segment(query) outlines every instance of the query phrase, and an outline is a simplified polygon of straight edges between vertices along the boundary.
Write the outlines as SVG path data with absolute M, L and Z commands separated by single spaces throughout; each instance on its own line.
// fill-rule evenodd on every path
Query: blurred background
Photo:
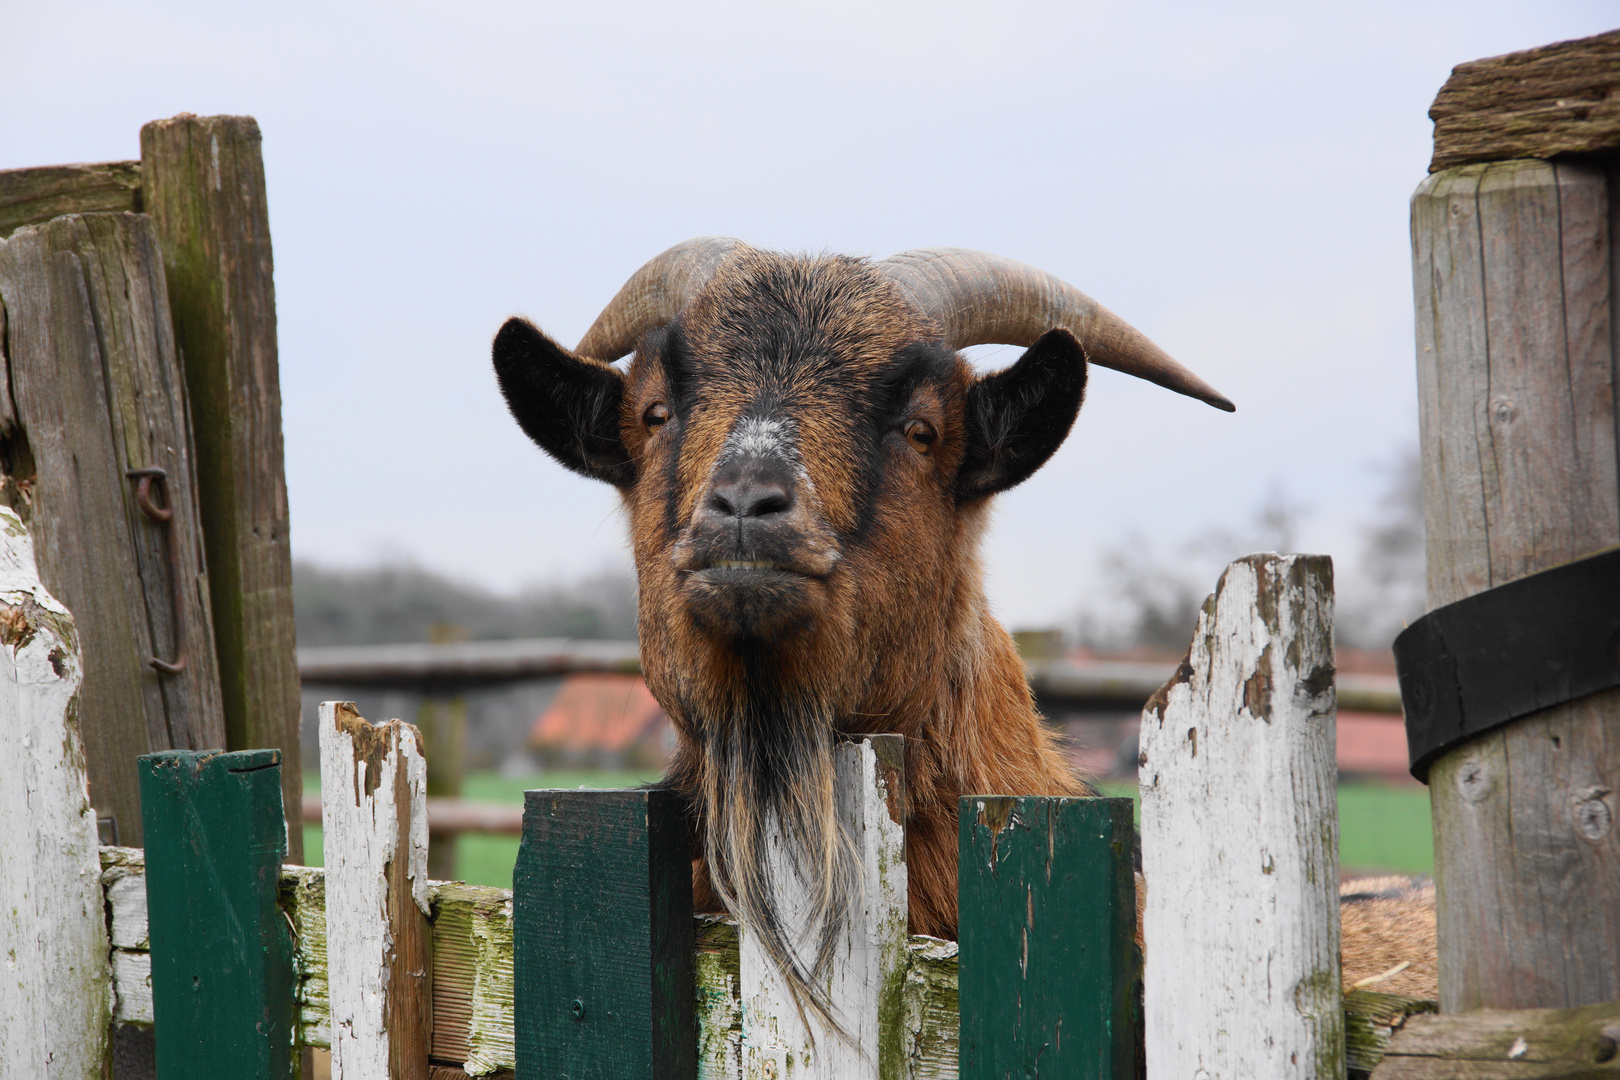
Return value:
M 1388 641 L 1423 605 L 1407 199 L 1427 170 L 1432 98 L 1455 63 L 1610 29 L 1611 3 L 1180 4 L 823 2 L 654 4 L 57 2 L 2 1 L 10 49 L 0 111 L 0 168 L 135 158 L 140 124 L 181 112 L 253 114 L 262 126 L 273 236 L 299 640 L 303 649 L 547 637 L 634 640 L 634 581 L 614 492 L 553 465 L 508 420 L 488 366 L 488 341 L 506 316 L 523 313 L 566 342 L 576 339 L 635 267 L 669 245 L 696 234 L 732 234 L 764 247 L 879 255 L 930 244 L 981 248 L 1050 269 L 1113 308 L 1239 404 L 1232 416 L 1108 371 L 1097 371 L 1076 432 L 1042 472 L 1002 498 L 984 549 L 991 605 L 1039 659 L 1169 665 L 1184 650 L 1196 608 L 1228 560 L 1254 550 L 1329 552 L 1336 561 L 1342 672 L 1388 675 Z M 511 801 L 524 786 L 631 782 L 657 775 L 669 738 L 655 705 L 631 676 L 514 682 L 434 704 L 465 718 L 465 797 Z M 1387 714 L 1341 748 L 1346 866 L 1420 871 L 1429 865 L 1426 792 L 1403 778 L 1400 720 Z M 1134 759 L 1131 710 L 1050 711 L 1086 769 L 1129 791 Z M 371 719 L 420 715 L 418 692 L 308 685 L 305 704 L 346 692 Z M 458 873 L 497 884 L 511 875 L 505 838 L 463 838 Z M 987 346 L 972 355 L 987 370 L 1012 362 L 1015 352 Z

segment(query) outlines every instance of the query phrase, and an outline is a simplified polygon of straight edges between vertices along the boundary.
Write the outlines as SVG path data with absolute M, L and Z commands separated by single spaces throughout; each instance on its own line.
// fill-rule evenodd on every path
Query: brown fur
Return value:
M 1349 880 L 1340 884 L 1342 979 L 1347 992 L 1365 979 L 1367 989 L 1433 1000 L 1438 1000 L 1438 976 L 1436 950 L 1435 891 L 1432 879 L 1394 876 Z M 1397 973 L 1380 978 L 1402 963 L 1410 965 Z

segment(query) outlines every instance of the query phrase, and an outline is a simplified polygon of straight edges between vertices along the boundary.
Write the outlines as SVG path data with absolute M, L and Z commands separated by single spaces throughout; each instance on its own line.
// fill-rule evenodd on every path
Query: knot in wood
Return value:
M 1464 762 L 1458 769 L 1456 782 L 1459 792 L 1466 801 L 1477 803 L 1483 801 L 1492 793 L 1494 782 L 1486 766 L 1479 761 L 1470 760 Z
M 1583 837 L 1592 842 L 1602 841 L 1612 829 L 1612 812 L 1603 799 L 1610 792 L 1603 788 L 1587 788 L 1579 794 L 1575 813 L 1577 829 Z

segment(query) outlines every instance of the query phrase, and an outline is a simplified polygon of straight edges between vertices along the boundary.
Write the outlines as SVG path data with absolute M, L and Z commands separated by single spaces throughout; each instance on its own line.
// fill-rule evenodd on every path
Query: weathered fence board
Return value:
M 278 904 L 280 869 L 286 851 L 277 750 L 230 752 L 171 751 L 140 758 L 152 999 L 158 1073 L 167 1080 L 224 1076 L 255 1080 L 280 1080 L 294 1076 L 293 948 L 288 924 Z
M 153 750 L 224 745 L 204 569 L 195 539 L 199 518 L 191 472 L 188 423 L 156 239 L 148 220 L 136 214 L 110 214 L 59 218 L 0 241 L 0 295 L 7 309 L 7 371 L 17 410 L 8 458 L 7 501 L 19 509 L 35 540 L 42 580 L 74 614 L 85 654 L 81 721 L 93 803 L 107 824 L 102 838 L 138 844 L 141 826 L 135 758 Z M 150 493 L 153 506 L 173 512 L 165 525 L 140 509 L 138 482 L 128 470 L 161 467 L 169 477 Z M 183 672 L 159 675 L 150 662 L 175 660 L 183 643 L 187 660 Z
M 91 807 L 76 713 L 82 671 L 72 617 L 40 582 L 30 539 L 19 517 L 0 506 L 0 718 L 4 718 L 6 749 L 0 756 L 0 913 L 0 954 L 5 964 L 0 980 L 0 1047 L 8 1074 L 68 1080 L 95 1080 L 103 1075 L 111 1000 L 95 818 Z
M 175 329 L 184 363 L 197 442 L 196 455 L 228 744 L 232 748 L 280 747 L 287 762 L 283 782 L 294 860 L 301 859 L 299 737 L 300 698 L 296 666 L 272 253 L 259 127 L 253 118 L 181 116 L 144 125 L 141 132 L 142 201 L 161 241 Z
M 906 961 L 907 887 L 902 809 L 905 803 L 902 737 L 876 734 L 834 746 L 836 813 L 853 845 L 862 882 L 863 903 L 833 946 L 832 961 L 818 988 L 837 1011 L 832 1029 L 810 1010 L 800 1008 L 781 973 L 759 941 L 743 929 L 740 942 L 740 980 L 743 1009 L 741 1036 L 742 1074 L 748 1078 L 851 1078 L 899 1075 L 903 1045 L 899 1030 Z M 766 856 L 789 934 L 804 946 L 795 952 L 804 971 L 813 971 L 814 934 L 792 933 L 797 920 L 801 925 L 815 886 L 800 877 L 801 856 L 797 848 L 772 834 Z
M 1517 1010 L 1482 1009 L 1459 1015 L 1418 1015 L 1410 1017 L 1389 1045 L 1380 1065 L 1372 1074 L 1374 1080 L 1598 1080 L 1620 1076 L 1620 1002 L 1607 1002 L 1566 1010 L 1533 1009 Z
M 1187 659 L 1144 712 L 1141 737 L 1143 874 L 1148 884 L 1144 916 L 1146 1068 L 1150 1077 L 1326 1078 L 1345 1074 L 1340 976 L 1331 563 L 1326 557 L 1258 555 L 1232 562 L 1200 614 Z
M 1432 609 L 1620 542 L 1620 475 L 1614 395 L 1614 208 L 1609 204 L 1620 170 L 1576 162 L 1517 161 L 1442 170 L 1425 180 L 1411 200 L 1429 604 Z M 1620 713 L 1620 690 L 1609 690 L 1514 721 L 1445 753 L 1429 771 L 1435 826 L 1439 974 L 1442 1008 L 1570 1006 L 1620 997 L 1620 832 L 1612 828 L 1620 745 L 1610 734 Z
M 139 162 L 113 162 L 48 166 L 0 171 L 0 239 L 24 226 L 41 223 L 61 215 L 100 212 L 141 211 Z
M 1029 1075 L 1077 1080 L 1136 1080 L 1138 1059 L 1140 956 L 1136 946 L 1135 831 L 1131 799 L 988 796 L 965 796 L 960 801 L 959 915 L 961 1051 L 960 1074 L 964 1080 L 990 1080 Z
M 693 1018 L 691 863 L 687 852 L 689 828 L 681 798 L 669 790 L 527 791 L 524 830 L 514 874 L 514 938 L 517 1074 L 522 1080 L 567 1076 L 577 1080 L 689 1080 L 697 1070 Z
M 376 727 L 361 719 L 350 702 L 325 702 L 319 713 L 323 802 L 323 853 L 326 864 L 326 940 L 333 1080 L 365 1080 L 386 1075 L 397 1080 L 427 1080 L 432 1029 L 432 957 L 426 860 L 425 764 L 417 730 L 397 720 Z

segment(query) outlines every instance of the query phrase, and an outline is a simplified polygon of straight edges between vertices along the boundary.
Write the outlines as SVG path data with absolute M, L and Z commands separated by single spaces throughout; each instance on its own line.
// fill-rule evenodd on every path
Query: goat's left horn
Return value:
M 908 251 L 877 262 L 875 266 L 897 283 L 913 304 L 939 322 L 952 348 L 991 343 L 1029 346 L 1044 333 L 1059 326 L 1073 333 L 1085 350 L 1088 360 L 1157 384 L 1226 411 L 1236 411 L 1233 403 L 1114 313 L 1059 278 L 1021 262 L 976 251 L 956 248 L 928 248 Z
M 668 322 L 702 289 L 731 252 L 746 246 L 742 241 L 726 237 L 706 236 L 685 241 L 661 253 L 636 271 L 599 315 L 574 350 L 579 355 L 610 362 L 634 350 L 646 330 Z

